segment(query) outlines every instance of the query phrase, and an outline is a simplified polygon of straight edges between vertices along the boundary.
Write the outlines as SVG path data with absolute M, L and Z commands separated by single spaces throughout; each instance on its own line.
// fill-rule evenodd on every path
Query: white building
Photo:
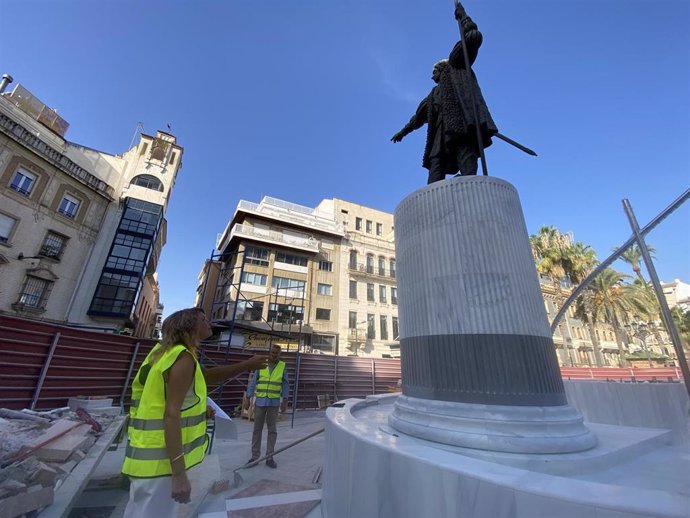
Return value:
M 121 156 L 105 153 L 65 140 L 69 124 L 19 84 L 10 92 L 4 92 L 11 78 L 4 76 L 0 98 L 0 311 L 36 318 L 118 329 L 128 328 L 147 335 L 152 334 L 158 302 L 158 286 L 154 276 L 166 233 L 165 209 L 181 163 L 182 150 L 173 135 L 158 131 L 155 136 L 140 134 L 138 142 Z

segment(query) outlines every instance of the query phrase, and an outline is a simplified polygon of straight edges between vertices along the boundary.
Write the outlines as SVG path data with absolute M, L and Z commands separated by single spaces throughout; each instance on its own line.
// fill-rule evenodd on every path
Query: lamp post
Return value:
M 653 322 L 647 323 L 643 321 L 633 321 L 633 322 L 624 326 L 634 336 L 641 340 L 645 353 L 647 357 L 649 367 L 652 368 L 653 367 L 651 359 L 649 350 L 646 343 L 646 337 L 652 334 Z

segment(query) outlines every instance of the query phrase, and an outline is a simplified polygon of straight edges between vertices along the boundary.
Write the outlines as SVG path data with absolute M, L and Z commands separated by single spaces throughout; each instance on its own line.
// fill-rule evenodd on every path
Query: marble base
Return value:
M 584 451 L 597 445 L 597 437 L 583 425 L 583 420 L 574 407 L 567 405 L 547 407 L 488 405 L 441 401 L 410 397 L 401 395 L 394 404 L 395 408 L 389 419 L 390 426 L 398 431 L 427 440 L 460 447 L 515 453 L 564 453 Z
M 665 451 L 669 448 L 653 441 L 666 438 L 659 430 L 636 431 L 622 426 L 600 435 L 600 443 L 587 453 L 564 454 L 574 463 L 579 455 L 596 459 L 598 451 L 605 462 L 598 466 L 596 462 L 590 463 L 592 474 L 559 476 L 532 469 L 520 468 L 495 461 L 510 455 L 485 453 L 485 458 L 474 458 L 448 447 L 385 429 L 397 395 L 372 396 L 366 400 L 345 400 L 342 407 L 327 410 L 326 444 L 321 507 L 324 518 L 387 518 L 452 517 L 475 518 L 545 518 L 549 517 L 618 518 L 690 518 L 690 480 L 677 474 L 687 473 L 690 466 L 690 451 Z M 622 448 L 630 458 L 615 457 L 613 444 L 631 433 L 648 437 L 636 453 L 633 438 Z M 526 465 L 558 457 L 554 455 L 523 454 Z M 665 452 L 660 463 L 654 448 Z M 621 483 L 621 472 L 626 473 L 625 483 Z

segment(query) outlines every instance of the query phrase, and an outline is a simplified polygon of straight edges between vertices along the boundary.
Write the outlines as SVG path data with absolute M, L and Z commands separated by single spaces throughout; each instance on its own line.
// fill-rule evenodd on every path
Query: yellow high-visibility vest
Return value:
M 152 350 L 142 364 L 132 384 L 132 403 L 128 427 L 129 442 L 127 446 L 122 472 L 133 477 L 150 478 L 171 475 L 170 455 L 175 456 L 183 452 L 168 452 L 165 444 L 164 429 L 164 415 L 166 400 L 166 385 L 163 375 L 187 349 L 184 345 L 179 344 L 172 347 L 159 358 L 155 363 L 151 363 L 151 354 L 161 347 L 158 343 Z M 207 447 L 206 423 L 207 387 L 198 362 L 195 358 L 194 382 L 184 401 L 181 411 L 181 428 L 185 467 L 189 469 L 203 460 Z
M 279 361 L 270 372 L 268 366 L 260 370 L 258 377 L 255 394 L 257 398 L 279 399 L 281 396 L 282 381 L 285 368 L 285 364 L 283 361 Z

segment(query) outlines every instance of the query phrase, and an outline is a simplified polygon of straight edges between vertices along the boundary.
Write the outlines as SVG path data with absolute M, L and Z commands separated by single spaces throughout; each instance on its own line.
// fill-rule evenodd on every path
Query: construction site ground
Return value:
M 233 487 L 233 470 L 244 465 L 251 457 L 250 448 L 253 422 L 235 417 L 233 421 L 237 429 L 237 440 L 215 438 L 210 455 L 189 474 L 193 489 L 191 504 L 183 506 L 180 517 L 199 516 L 203 518 L 288 516 L 314 518 L 321 517 L 320 505 L 314 498 L 320 498 L 321 479 L 320 475 L 323 464 L 325 442 L 323 432 L 275 456 L 278 468 L 272 470 L 263 462 L 256 466 L 238 471 L 243 481 L 237 487 Z M 123 486 L 120 474 L 126 443 L 124 439 L 114 450 L 108 451 L 92 475 L 87 487 L 77 500 L 70 514 L 69 518 L 122 518 L 129 493 Z M 305 410 L 296 412 L 293 427 L 291 414 L 281 415 L 278 424 L 278 438 L 276 450 L 325 427 L 325 410 Z M 207 491 L 214 481 L 229 479 L 230 489 L 216 494 Z M 265 450 L 266 433 L 264 428 L 262 446 L 262 456 Z

